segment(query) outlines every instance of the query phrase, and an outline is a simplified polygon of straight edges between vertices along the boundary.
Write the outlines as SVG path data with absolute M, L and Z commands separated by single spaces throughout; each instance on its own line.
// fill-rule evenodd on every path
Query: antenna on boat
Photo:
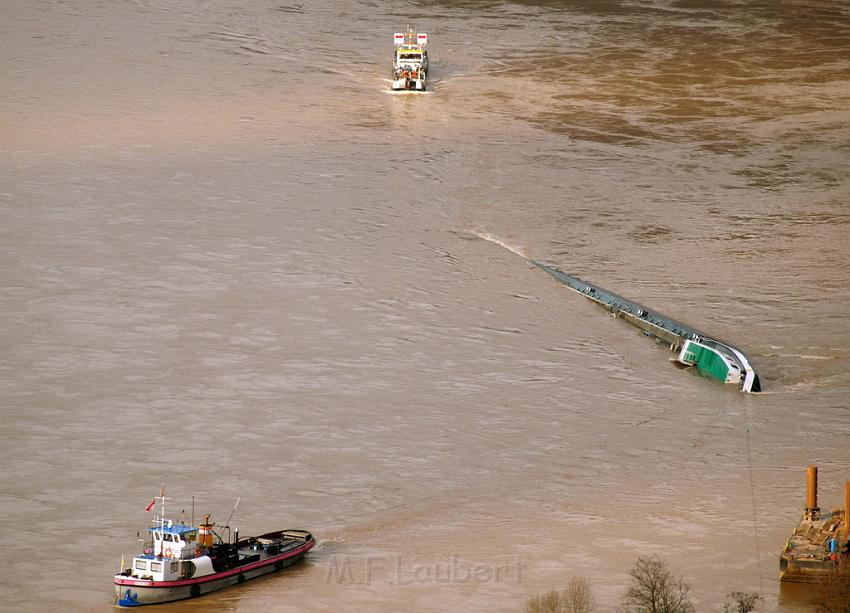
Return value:
M 166 522 L 165 517 L 165 503 L 166 499 L 165 494 L 165 488 L 166 484 L 162 483 L 160 491 L 159 498 L 161 502 L 160 522 L 160 527 L 164 527 Z
M 195 498 L 196 497 L 192 496 L 192 506 L 191 525 L 194 526 L 195 524 L 194 520 L 195 504 Z
M 229 524 L 232 517 L 235 512 L 236 508 L 237 508 L 240 501 L 241 501 L 241 497 L 238 497 L 236 502 L 226 523 L 225 526 L 229 527 Z

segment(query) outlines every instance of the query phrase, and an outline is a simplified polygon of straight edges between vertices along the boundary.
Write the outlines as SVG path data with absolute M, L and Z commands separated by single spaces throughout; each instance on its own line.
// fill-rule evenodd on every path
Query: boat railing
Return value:
M 166 551 L 164 554 L 154 554 L 153 557 L 158 560 L 162 560 L 166 561 L 173 560 L 182 560 L 191 559 L 199 555 L 201 551 L 199 547 L 185 547 L 179 550 Z

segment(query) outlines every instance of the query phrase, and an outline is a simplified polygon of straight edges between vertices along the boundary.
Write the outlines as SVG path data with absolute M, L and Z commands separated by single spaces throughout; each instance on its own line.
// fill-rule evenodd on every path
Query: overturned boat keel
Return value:
M 744 392 L 761 392 L 759 378 L 743 352 L 732 346 L 691 327 L 660 314 L 638 304 L 539 261 L 529 260 L 529 262 L 550 274 L 565 285 L 604 307 L 615 315 L 643 330 L 646 335 L 654 337 L 665 343 L 677 354 L 676 361 L 683 365 L 696 367 L 700 372 L 725 383 L 738 384 Z

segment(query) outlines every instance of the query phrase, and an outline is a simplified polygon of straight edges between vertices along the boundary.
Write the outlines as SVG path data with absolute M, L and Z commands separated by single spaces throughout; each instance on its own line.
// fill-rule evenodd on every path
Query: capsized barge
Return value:
M 176 523 L 165 517 L 165 496 L 162 490 L 145 511 L 150 510 L 159 499 L 163 508 L 156 516 L 141 554 L 134 557 L 130 567 L 125 569 L 122 556 L 122 571 L 113 577 L 115 592 L 115 604 L 121 608 L 163 603 L 192 598 L 255 578 L 288 567 L 302 558 L 316 543 L 311 533 L 301 530 L 280 530 L 253 537 L 239 537 L 238 530 L 231 531 L 229 526 L 211 523 L 208 514 L 199 526 Z M 227 538 L 222 537 L 226 530 Z
M 567 286 L 607 309 L 615 316 L 621 318 L 643 330 L 646 335 L 654 337 L 667 344 L 677 354 L 675 359 L 680 365 L 695 367 L 702 373 L 723 382 L 739 385 L 744 392 L 761 392 L 759 378 L 746 357 L 740 350 L 703 332 L 651 310 L 643 306 L 542 262 L 534 260 L 528 260 Z
M 779 562 L 781 582 L 793 582 L 818 583 L 830 577 L 843 565 L 850 563 L 850 525 L 848 518 L 850 507 L 850 481 L 845 482 L 844 499 L 844 509 L 834 509 L 828 513 L 822 513 L 817 502 L 817 466 L 808 466 L 807 473 L 806 504 L 803 515 L 780 556 Z

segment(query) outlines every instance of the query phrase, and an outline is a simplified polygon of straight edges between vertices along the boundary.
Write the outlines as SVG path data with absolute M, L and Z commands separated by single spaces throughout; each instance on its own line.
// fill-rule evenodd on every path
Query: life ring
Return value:
M 164 554 L 164 557 L 169 559 L 173 559 L 174 557 L 173 551 L 171 549 L 167 549 Z

